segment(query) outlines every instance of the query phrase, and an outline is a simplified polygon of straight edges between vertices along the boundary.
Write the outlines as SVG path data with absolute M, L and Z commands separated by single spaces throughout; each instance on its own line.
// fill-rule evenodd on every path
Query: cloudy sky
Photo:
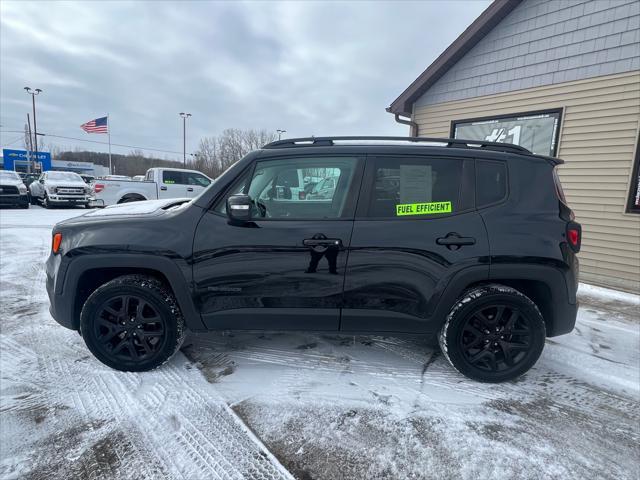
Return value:
M 187 151 L 194 151 L 201 136 L 214 135 L 226 128 L 286 129 L 288 136 L 370 134 L 406 135 L 408 128 L 397 124 L 384 109 L 489 5 L 490 0 L 387 2 L 188 2 L 168 1 L 36 2 L 3 0 L 0 5 L 0 141 L 3 147 L 22 148 L 19 135 L 10 131 L 23 129 L 32 102 L 22 87 L 42 88 L 44 92 L 37 98 L 38 130 L 44 133 L 95 140 L 106 140 L 106 136 L 85 134 L 78 126 L 83 122 L 110 113 L 112 142 L 182 152 L 182 124 L 177 112 L 189 111 Z M 107 146 L 50 138 L 45 140 L 63 148 L 83 147 L 106 152 Z M 113 147 L 114 152 L 127 153 L 131 148 Z M 182 155 L 166 154 L 171 159 Z

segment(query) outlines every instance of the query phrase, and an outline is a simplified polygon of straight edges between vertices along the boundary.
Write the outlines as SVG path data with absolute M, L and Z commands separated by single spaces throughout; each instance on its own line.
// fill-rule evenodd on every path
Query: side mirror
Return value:
M 40 179 L 39 182 L 40 184 L 44 184 L 44 179 Z
M 251 218 L 251 210 L 253 203 L 248 195 L 240 194 L 233 195 L 228 198 L 226 204 L 226 210 L 229 220 L 237 223 L 248 222 Z

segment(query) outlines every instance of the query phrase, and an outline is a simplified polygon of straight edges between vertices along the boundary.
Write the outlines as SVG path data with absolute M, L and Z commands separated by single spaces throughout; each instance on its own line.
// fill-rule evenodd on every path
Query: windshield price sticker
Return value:
M 452 202 L 434 202 L 424 203 L 402 204 L 396 205 L 396 216 L 415 215 L 443 214 L 452 212 Z

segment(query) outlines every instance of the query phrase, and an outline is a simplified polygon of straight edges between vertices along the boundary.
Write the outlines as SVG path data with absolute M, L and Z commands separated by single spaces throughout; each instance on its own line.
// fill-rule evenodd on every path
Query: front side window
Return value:
M 373 160 L 373 187 L 369 196 L 367 215 L 373 218 L 435 218 L 442 215 L 454 213 L 459 210 L 460 187 L 462 174 L 462 160 L 424 157 L 378 157 Z
M 187 180 L 187 184 L 192 186 L 196 186 L 207 187 L 211 183 L 209 179 L 203 175 L 197 173 L 191 172 L 186 173 Z
M 178 171 L 164 170 L 163 173 L 163 183 L 168 185 L 175 184 L 184 184 L 183 172 Z
M 254 202 L 253 218 L 296 219 L 323 219 L 340 218 L 343 214 L 354 175 L 357 160 L 353 158 L 321 157 L 323 158 L 296 158 L 258 162 L 247 192 Z M 305 187 L 315 179 L 315 185 L 308 194 Z
M 257 162 L 252 174 L 241 177 L 214 208 L 217 213 L 226 213 L 226 200 L 230 195 L 242 193 L 250 196 L 253 202 L 252 219 L 331 219 L 340 218 L 346 214 L 348 201 L 353 198 L 352 186 L 358 159 L 350 157 L 304 157 L 261 161 Z

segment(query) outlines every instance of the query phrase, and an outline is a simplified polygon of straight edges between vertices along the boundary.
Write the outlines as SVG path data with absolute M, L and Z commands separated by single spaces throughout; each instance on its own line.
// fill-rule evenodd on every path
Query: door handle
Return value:
M 445 246 L 451 250 L 456 250 L 463 246 L 475 245 L 476 239 L 472 237 L 463 237 L 456 233 L 452 232 L 443 237 L 436 239 L 436 244 Z
M 167 190 L 167 187 L 166 186 L 162 186 L 161 185 L 160 190 L 165 191 Z
M 193 192 L 193 188 L 192 187 L 188 187 L 187 190 L 189 192 Z

